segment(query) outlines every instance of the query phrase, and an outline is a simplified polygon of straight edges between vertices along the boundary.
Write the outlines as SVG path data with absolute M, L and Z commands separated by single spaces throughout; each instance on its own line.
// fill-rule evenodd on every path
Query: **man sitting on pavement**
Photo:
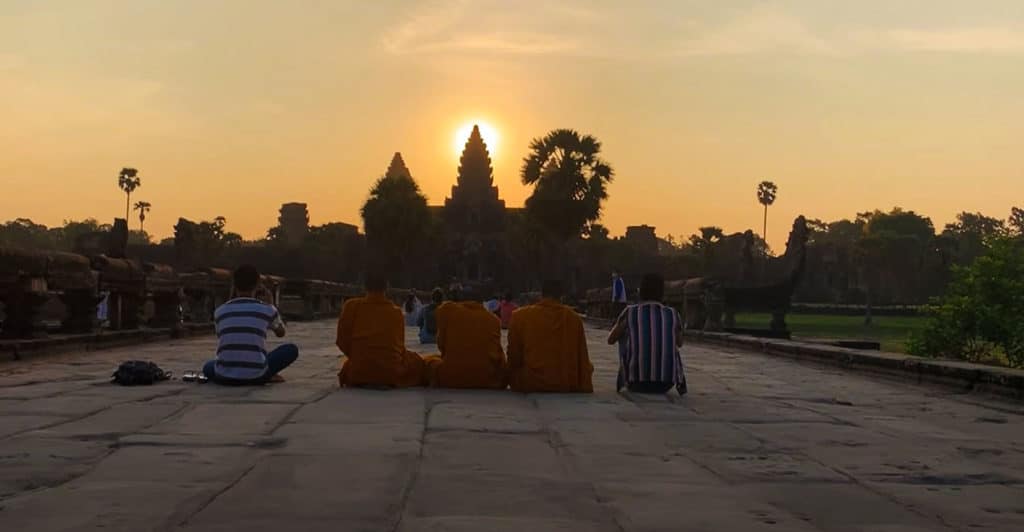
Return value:
M 425 366 L 423 359 L 417 354 L 405 349 L 405 324 L 401 309 L 386 297 L 387 282 L 382 275 L 372 272 L 367 274 L 365 285 L 367 293 L 364 297 L 349 299 L 343 306 L 337 327 L 336 344 L 346 357 L 338 374 L 340 386 L 402 387 L 420 386 L 424 384 Z
M 662 394 L 675 387 L 681 396 L 688 391 L 680 351 L 683 341 L 683 321 L 675 309 L 663 304 L 664 280 L 659 274 L 647 274 L 642 279 L 639 292 L 641 302 L 627 307 L 618 317 L 608 338 L 608 344 L 618 343 L 620 363 L 618 376 L 617 389 L 627 388 L 630 392 Z
M 286 331 L 278 309 L 272 305 L 260 301 L 255 297 L 259 287 L 260 275 L 254 266 L 242 265 L 234 273 L 234 288 L 236 296 L 216 309 L 214 316 L 218 345 L 216 358 L 207 362 L 203 368 L 203 374 L 211 381 L 226 384 L 263 384 L 274 379 L 279 373 L 298 358 L 298 348 L 294 343 L 284 343 L 268 353 L 265 344 L 268 330 L 273 331 L 278 338 L 283 337 Z
M 437 309 L 437 343 L 441 354 L 426 357 L 431 375 L 431 385 L 439 387 L 456 388 L 504 389 L 506 385 L 505 372 L 507 362 L 501 343 L 501 331 L 499 318 L 478 301 L 463 301 L 448 301 Z
M 436 311 L 441 306 L 444 301 L 444 292 L 439 288 L 435 288 L 432 293 L 432 299 L 431 303 L 422 308 L 417 319 L 417 325 L 419 328 L 419 340 L 421 344 L 432 344 L 436 343 L 437 330 Z
M 542 299 L 538 303 L 520 308 L 513 313 L 508 334 L 509 380 L 512 391 L 523 392 L 578 392 L 591 393 L 593 367 L 589 359 L 583 322 L 575 310 L 560 303 L 562 285 L 560 281 L 544 281 L 542 288 Z

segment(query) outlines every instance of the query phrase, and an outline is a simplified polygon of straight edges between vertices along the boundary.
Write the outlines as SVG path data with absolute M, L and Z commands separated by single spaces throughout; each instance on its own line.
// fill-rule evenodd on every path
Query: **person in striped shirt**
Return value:
M 636 393 L 665 393 L 675 386 L 681 396 L 688 391 L 680 351 L 683 341 L 683 320 L 675 309 L 663 304 L 664 280 L 659 274 L 648 274 L 643 277 L 639 291 L 641 302 L 627 307 L 618 317 L 608 338 L 608 344 L 618 344 L 620 363 L 617 386 L 618 391 L 624 388 Z
M 267 331 L 273 331 L 278 338 L 285 336 L 285 326 L 277 308 L 256 298 L 260 282 L 260 275 L 254 266 L 242 265 L 234 273 L 234 284 L 236 296 L 216 309 L 214 316 L 218 345 L 216 358 L 207 362 L 203 368 L 204 375 L 211 381 L 226 384 L 263 384 L 276 378 L 277 374 L 296 360 L 298 356 L 298 347 L 291 343 L 285 343 L 267 353 L 266 344 Z

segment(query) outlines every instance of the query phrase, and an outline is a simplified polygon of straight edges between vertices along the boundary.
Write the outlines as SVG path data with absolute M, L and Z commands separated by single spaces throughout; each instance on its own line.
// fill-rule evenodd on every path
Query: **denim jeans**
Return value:
M 267 366 L 267 370 L 262 378 L 249 381 L 227 380 L 218 378 L 215 373 L 215 368 L 216 360 L 210 360 L 205 363 L 203 367 L 203 374 L 211 381 L 227 384 L 264 384 L 277 374 L 286 368 L 298 358 L 299 351 L 297 346 L 291 343 L 287 343 L 279 346 L 266 354 Z

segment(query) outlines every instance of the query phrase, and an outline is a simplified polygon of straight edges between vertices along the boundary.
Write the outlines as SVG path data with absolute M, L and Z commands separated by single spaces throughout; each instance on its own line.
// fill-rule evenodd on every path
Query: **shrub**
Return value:
M 933 304 L 925 308 L 930 318 L 924 330 L 913 335 L 908 345 L 910 353 L 921 356 L 954 358 L 972 361 L 987 362 L 1004 358 L 1011 367 L 1024 367 L 1024 240 L 1004 237 L 998 237 L 989 241 L 986 251 L 968 266 L 956 268 L 946 293 Z

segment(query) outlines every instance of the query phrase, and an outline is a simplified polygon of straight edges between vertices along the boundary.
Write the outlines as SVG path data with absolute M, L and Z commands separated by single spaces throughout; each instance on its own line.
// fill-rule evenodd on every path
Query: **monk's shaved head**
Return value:
M 388 284 L 386 277 L 382 273 L 374 271 L 370 271 L 366 273 L 365 282 L 365 287 L 368 292 L 381 292 L 386 291 Z
M 554 299 L 560 299 L 563 295 L 563 286 L 561 280 L 545 280 L 542 284 L 542 297 Z

